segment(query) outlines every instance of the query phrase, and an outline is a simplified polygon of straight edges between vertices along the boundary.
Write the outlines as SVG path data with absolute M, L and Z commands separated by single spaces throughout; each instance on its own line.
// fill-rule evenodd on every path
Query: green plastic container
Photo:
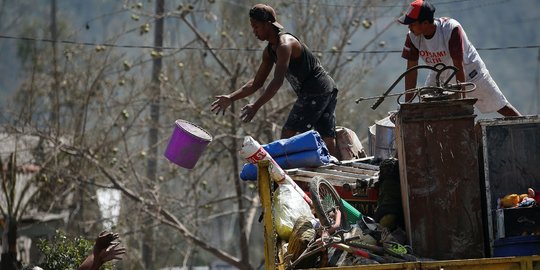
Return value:
M 358 220 L 359 220 L 363 217 L 362 213 L 353 206 L 343 199 L 341 199 L 343 206 L 344 206 L 349 224 L 356 224 Z

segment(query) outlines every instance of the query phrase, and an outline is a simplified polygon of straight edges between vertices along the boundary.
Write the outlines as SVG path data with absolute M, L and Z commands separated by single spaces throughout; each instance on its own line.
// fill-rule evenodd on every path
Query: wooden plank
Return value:
M 363 163 L 357 162 L 360 160 L 365 160 L 363 159 L 356 159 L 358 160 L 345 161 L 340 164 L 329 164 L 317 167 L 307 167 L 284 170 L 290 175 L 293 174 L 300 170 L 324 170 L 324 169 L 341 171 L 353 173 L 358 174 L 375 175 L 379 170 L 379 166 Z
M 345 176 L 341 176 L 327 173 L 308 171 L 300 170 L 290 177 L 294 180 L 300 176 L 308 178 L 311 178 L 315 176 L 319 176 L 324 178 L 329 181 L 332 185 L 339 186 L 341 186 L 346 183 L 356 183 L 356 180 L 362 178 L 357 178 Z
M 367 157 L 356 159 L 341 161 L 341 164 L 349 164 L 353 163 L 366 162 L 371 160 L 375 157 L 373 156 L 369 156 Z
M 314 172 L 326 174 L 331 174 L 340 177 L 344 177 L 358 179 L 365 179 L 373 177 L 370 175 L 359 173 L 354 173 L 325 168 L 306 168 L 303 170 Z
M 356 265 L 352 266 L 319 268 L 319 270 L 333 270 L 337 269 L 358 270 L 409 270 L 413 269 L 436 270 L 442 269 L 447 270 L 498 270 L 502 269 L 511 270 L 530 270 L 537 269 L 540 262 L 540 256 L 524 256 L 520 257 L 485 258 L 476 259 L 435 261 L 419 262 L 413 262 L 367 265 Z
M 379 166 L 365 163 L 356 162 L 354 163 L 348 164 L 353 167 L 366 169 L 370 170 L 374 170 L 378 171 L 379 170 Z
M 379 170 L 372 170 L 360 168 L 358 168 L 347 166 L 338 166 L 340 165 L 333 167 L 333 169 L 340 171 L 348 172 L 350 173 L 361 174 L 365 175 L 374 176 L 378 174 Z
M 298 175 L 303 175 L 312 177 L 316 176 L 320 176 L 324 178 L 337 179 L 339 179 L 345 181 L 350 181 L 354 182 L 358 179 L 364 179 L 362 178 L 352 174 L 346 175 L 346 173 L 339 173 L 335 171 L 321 170 L 314 171 L 310 170 L 307 170 L 303 169 L 305 170 L 300 170 L 295 174 Z
M 313 177 L 306 176 L 300 175 L 295 175 L 290 177 L 295 181 L 307 182 L 310 183 Z

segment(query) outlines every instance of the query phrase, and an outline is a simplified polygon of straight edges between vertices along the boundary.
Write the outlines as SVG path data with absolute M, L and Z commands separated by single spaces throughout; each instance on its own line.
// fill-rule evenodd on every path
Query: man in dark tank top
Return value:
M 268 44 L 262 55 L 262 61 L 254 77 L 239 89 L 230 94 L 216 96 L 216 100 L 212 104 L 212 109 L 216 114 L 223 113 L 235 101 L 250 96 L 263 86 L 270 73 L 274 67 L 273 77 L 259 98 L 254 102 L 243 107 L 241 115 L 243 122 L 250 122 L 258 110 L 274 96 L 281 87 L 286 78 L 298 97 L 282 129 L 281 138 L 287 138 L 314 128 L 321 136 L 325 142 L 331 155 L 337 156 L 335 126 L 335 111 L 338 91 L 334 81 L 306 45 L 293 35 L 282 31 L 283 27 L 276 19 L 276 14 L 273 8 L 264 4 L 257 4 L 249 10 L 250 22 L 254 34 L 260 41 L 268 41 Z

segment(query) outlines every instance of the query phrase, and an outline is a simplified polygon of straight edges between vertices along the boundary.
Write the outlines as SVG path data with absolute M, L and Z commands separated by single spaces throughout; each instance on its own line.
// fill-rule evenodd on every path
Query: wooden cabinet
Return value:
M 475 118 L 473 105 L 477 99 L 455 100 L 402 104 L 396 118 L 396 135 L 404 215 L 409 241 L 416 254 L 433 259 L 452 259 L 479 258 L 485 256 L 480 188 L 478 157 L 478 146 L 474 130 Z

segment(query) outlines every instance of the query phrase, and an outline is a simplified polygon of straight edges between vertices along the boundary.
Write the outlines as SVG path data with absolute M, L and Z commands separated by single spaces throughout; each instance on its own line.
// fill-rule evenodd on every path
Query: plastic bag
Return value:
M 302 216 L 314 217 L 309 206 L 300 194 L 296 191 L 292 185 L 288 184 L 281 184 L 274 192 L 274 226 L 279 237 L 283 240 L 288 241 L 293 229 L 295 223 L 298 218 Z
M 346 127 L 336 127 L 336 137 L 337 147 L 341 156 L 339 160 L 349 160 L 367 157 L 361 142 L 354 131 Z

